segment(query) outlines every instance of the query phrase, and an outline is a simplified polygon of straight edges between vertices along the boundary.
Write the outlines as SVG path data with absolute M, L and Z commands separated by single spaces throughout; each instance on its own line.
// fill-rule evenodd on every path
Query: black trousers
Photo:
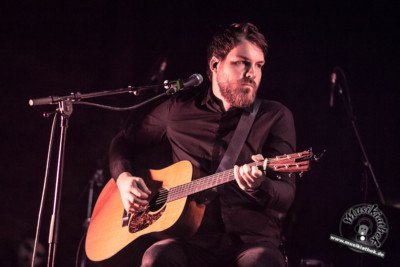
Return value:
M 162 239 L 162 240 L 149 236 L 143 237 L 139 240 L 135 240 L 134 244 L 128 247 L 107 261 L 92 265 L 95 266 L 141 266 L 145 267 L 152 266 L 188 266 L 192 267 L 221 266 L 244 266 L 249 267 L 254 266 L 273 267 L 277 266 L 281 267 L 285 266 L 285 261 L 281 252 L 276 246 L 269 242 L 256 242 L 244 243 L 228 235 L 216 234 L 207 235 L 199 235 L 187 240 L 172 238 Z

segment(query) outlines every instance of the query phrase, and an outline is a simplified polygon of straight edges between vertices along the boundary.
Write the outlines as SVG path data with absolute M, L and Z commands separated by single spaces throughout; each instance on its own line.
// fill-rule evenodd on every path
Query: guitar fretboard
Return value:
M 171 188 L 167 191 L 165 191 L 161 197 L 165 200 L 167 193 L 168 195 L 166 201 L 168 202 L 172 201 L 197 193 L 234 180 L 234 169 L 230 169 L 211 175 Z M 309 160 L 313 153 L 309 150 L 299 153 L 287 154 L 273 158 L 269 158 L 262 162 L 253 162 L 248 164 L 250 167 L 255 166 L 259 167 L 262 166 L 264 171 L 268 168 L 278 172 L 301 172 L 309 170 Z
M 173 201 L 182 198 L 214 187 L 234 180 L 234 169 L 223 171 L 218 173 L 200 178 L 185 184 L 180 185 L 169 189 L 169 193 L 168 195 L 167 202 Z M 264 162 L 254 162 L 247 165 L 251 166 L 262 166 Z

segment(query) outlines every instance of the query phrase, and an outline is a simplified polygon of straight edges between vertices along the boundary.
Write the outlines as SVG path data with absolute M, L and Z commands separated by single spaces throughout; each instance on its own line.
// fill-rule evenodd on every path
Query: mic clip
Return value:
M 165 80 L 163 84 L 164 84 L 164 88 L 166 89 L 166 93 L 167 95 L 171 95 L 177 93 L 179 91 L 183 90 L 184 88 L 182 80 L 179 79 L 174 81 Z

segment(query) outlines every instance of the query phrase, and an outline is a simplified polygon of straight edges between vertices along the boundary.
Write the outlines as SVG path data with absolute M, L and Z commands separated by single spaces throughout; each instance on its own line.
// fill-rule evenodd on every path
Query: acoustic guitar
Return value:
M 197 230 L 201 222 L 205 209 L 205 205 L 196 202 L 187 197 L 194 194 L 234 180 L 234 174 L 233 169 L 228 170 L 204 177 L 196 179 L 196 170 L 189 161 L 181 161 L 166 168 L 159 170 L 149 170 L 149 177 L 145 180 L 152 193 L 149 198 L 149 204 L 140 211 L 133 213 L 128 213 L 124 210 L 119 191 L 114 179 L 110 179 L 99 196 L 92 214 L 87 234 L 85 247 L 88 258 L 94 261 L 101 261 L 111 257 L 140 237 L 149 234 L 161 237 L 187 237 L 193 235 Z M 301 152 L 266 159 L 262 162 L 254 162 L 248 165 L 255 166 L 264 171 L 283 172 L 289 173 L 309 171 L 312 151 L 308 150 Z

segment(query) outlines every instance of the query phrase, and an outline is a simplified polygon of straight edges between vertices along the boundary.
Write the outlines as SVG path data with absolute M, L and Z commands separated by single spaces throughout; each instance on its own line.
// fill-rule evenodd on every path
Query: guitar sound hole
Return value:
M 168 195 L 168 190 L 164 189 L 165 188 L 160 188 L 154 197 L 150 200 L 149 205 L 149 211 L 151 212 L 155 212 L 160 209 L 165 205 Z

